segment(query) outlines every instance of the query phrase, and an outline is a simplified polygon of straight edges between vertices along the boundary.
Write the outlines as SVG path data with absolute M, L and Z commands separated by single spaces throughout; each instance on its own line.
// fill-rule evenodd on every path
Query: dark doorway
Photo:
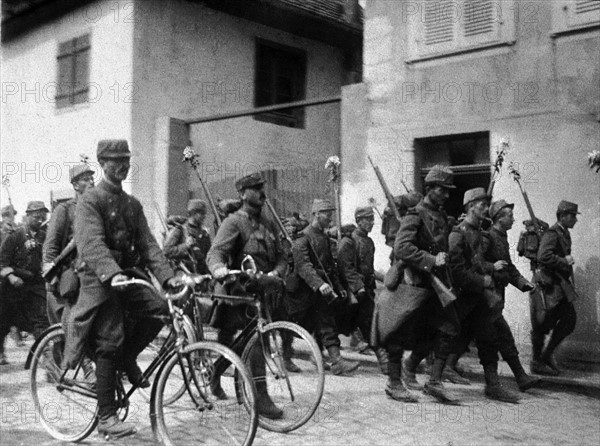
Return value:
M 423 181 L 428 172 L 434 165 L 439 164 L 450 166 L 455 173 L 454 182 L 457 188 L 452 191 L 445 210 L 450 216 L 459 217 L 463 211 L 463 197 L 466 190 L 477 187 L 487 188 L 491 179 L 489 131 L 476 133 L 449 135 L 436 137 L 415 139 L 415 152 L 418 172 L 417 187 L 423 190 Z

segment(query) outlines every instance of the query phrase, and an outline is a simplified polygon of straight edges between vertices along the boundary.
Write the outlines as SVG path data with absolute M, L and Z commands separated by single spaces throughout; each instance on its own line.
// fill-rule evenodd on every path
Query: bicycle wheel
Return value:
M 174 343 L 176 335 L 172 326 L 165 326 L 157 336 L 142 352 L 138 357 L 138 363 L 141 369 L 145 371 L 152 362 L 158 355 L 165 343 Z M 185 386 L 182 379 L 180 382 L 181 386 L 175 388 L 171 388 L 165 393 L 164 404 L 168 405 L 177 400 L 182 395 L 185 390 Z M 196 335 L 194 327 L 187 315 L 184 315 L 182 325 L 188 344 L 196 342 Z M 140 387 L 138 390 L 145 400 L 149 402 L 151 397 L 150 393 L 151 388 L 144 389 Z M 151 376 L 149 379 L 152 380 Z
M 151 420 L 156 442 L 163 445 L 186 444 L 193 440 L 207 444 L 250 445 L 254 438 L 258 423 L 255 401 L 255 391 L 252 379 L 238 356 L 225 346 L 209 341 L 202 341 L 187 346 L 182 353 L 176 353 L 161 367 L 152 390 L 151 407 Z M 231 364 L 229 370 L 221 375 L 221 386 L 229 396 L 227 400 L 219 400 L 210 392 L 210 384 L 213 379 L 217 361 Z M 181 397 L 169 405 L 164 404 L 170 388 L 180 388 L 182 385 L 186 389 Z M 190 438 L 190 429 L 193 425 L 195 438 Z M 238 394 L 243 394 L 246 398 L 234 398 Z M 182 380 L 185 375 L 187 383 Z
M 65 341 L 65 334 L 62 328 L 58 327 L 51 331 L 41 340 L 32 357 L 30 381 L 32 395 L 36 412 L 40 421 L 49 434 L 59 440 L 69 442 L 78 442 L 88 437 L 95 428 L 97 423 L 97 403 L 94 385 L 95 375 L 91 361 L 85 357 L 74 370 L 69 370 L 61 380 L 64 370 L 61 366 Z
M 281 321 L 267 324 L 262 333 L 256 333 L 245 347 L 242 355 L 242 359 L 251 372 L 256 385 L 259 416 L 259 425 L 268 430 L 276 432 L 289 432 L 303 426 L 314 414 L 322 398 L 324 387 L 324 372 L 321 353 L 314 339 L 305 329 L 291 322 Z M 278 419 L 267 418 L 260 413 L 267 392 L 276 407 L 283 411 L 282 417 Z

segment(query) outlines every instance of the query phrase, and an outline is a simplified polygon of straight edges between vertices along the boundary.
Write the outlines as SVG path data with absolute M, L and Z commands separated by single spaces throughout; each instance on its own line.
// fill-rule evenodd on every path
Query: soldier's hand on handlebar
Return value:
M 333 290 L 331 286 L 327 283 L 323 283 L 319 288 L 319 291 L 322 296 L 327 297 L 332 295 L 333 294 Z
M 19 277 L 14 274 L 12 274 L 8 276 L 8 280 L 11 285 L 15 288 L 21 288 L 23 285 L 24 287 L 24 281 Z
M 499 260 L 494 263 L 494 271 L 499 271 L 507 267 L 508 266 L 508 262 L 504 260 Z
M 573 265 L 575 263 L 574 259 L 571 255 L 567 255 L 565 258 L 566 262 L 567 260 L 568 265 Z
M 229 274 L 229 269 L 225 266 L 224 266 L 217 268 L 213 273 L 213 277 L 218 280 L 220 280 L 224 278 Z
M 436 267 L 440 267 L 446 265 L 447 261 L 447 257 L 448 257 L 447 253 L 443 252 L 439 252 L 435 257 L 435 265 Z
M 193 247 L 195 245 L 195 241 L 193 237 L 189 236 L 187 236 L 185 240 L 185 245 L 189 248 Z
M 125 282 L 129 280 L 129 277 L 123 274 L 119 273 L 115 275 L 114 275 L 111 280 L 111 287 L 118 287 L 123 286 L 121 282 Z
M 185 285 L 187 285 L 186 284 L 182 277 L 178 276 L 176 276 L 167 280 L 164 285 L 164 288 L 169 289 L 176 289 Z
M 528 281 L 523 288 L 523 291 L 526 292 L 531 292 L 535 291 L 536 287 L 536 285 L 535 284 Z

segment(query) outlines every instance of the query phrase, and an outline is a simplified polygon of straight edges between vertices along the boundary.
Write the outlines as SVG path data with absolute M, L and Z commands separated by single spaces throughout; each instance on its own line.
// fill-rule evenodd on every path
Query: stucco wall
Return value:
M 129 15 L 132 11 L 132 2 L 108 0 L 95 3 L 74 11 L 52 23 L 44 25 L 22 36 L 3 44 L 1 73 L 2 85 L 1 144 L 2 174 L 10 174 L 10 193 L 18 212 L 22 215 L 28 200 L 41 199 L 49 206 L 50 190 L 71 189 L 68 176 L 68 163 L 79 162 L 79 153 L 86 153 L 94 163 L 97 141 L 104 138 L 124 138 L 130 140 L 132 92 L 132 50 L 133 24 Z M 89 32 L 91 37 L 89 88 L 90 102 L 58 110 L 55 104 L 58 44 Z M 137 169 L 135 165 L 125 188 L 129 188 L 137 179 Z M 2 189 L 2 206 L 8 201 Z
M 133 109 L 133 138 L 137 145 L 148 148 L 155 147 L 153 136 L 156 117 L 165 116 L 184 119 L 253 108 L 254 70 L 255 36 L 305 50 L 307 54 L 307 98 L 339 95 L 342 78 L 342 53 L 335 48 L 208 9 L 200 5 L 182 1 L 165 2 L 146 1 L 137 9 L 134 60 L 135 83 L 143 93 Z M 302 181 L 320 181 L 309 170 L 322 170 L 328 156 L 339 153 L 339 103 L 306 108 L 305 129 L 295 129 L 257 121 L 249 117 L 193 126 L 191 134 L 194 150 L 202 155 L 202 172 L 209 182 L 229 179 L 232 193 L 235 179 L 253 171 L 272 168 L 290 168 L 290 187 L 302 187 Z M 141 173 L 145 185 L 137 190 L 143 200 L 150 201 L 155 191 L 146 184 L 154 184 L 153 178 L 165 172 L 153 169 L 149 158 Z M 190 181 L 190 190 L 201 187 L 194 174 Z M 306 169 L 306 176 L 300 179 L 294 169 L 300 166 Z M 188 194 L 188 190 L 172 190 L 171 199 L 177 194 Z
M 407 52 L 406 11 L 395 1 L 371 1 L 366 8 L 364 73 L 368 92 L 365 99 L 369 123 L 365 129 L 366 141 L 361 146 L 343 143 L 342 159 L 352 158 L 353 173 L 344 178 L 344 214 L 348 216 L 356 199 L 347 191 L 372 191 L 379 188 L 366 158 L 367 153 L 377 159 L 394 193 L 401 193 L 401 177 L 411 185 L 414 159 L 413 140 L 417 138 L 483 131 L 490 132 L 490 159 L 495 159 L 494 149 L 502 138 L 509 138 L 511 147 L 507 160 L 519 163 L 524 174 L 525 184 L 538 217 L 553 224 L 557 203 L 562 199 L 578 203 L 582 214 L 572 233 L 577 285 L 583 297 L 576 305 L 579 317 L 575 335 L 569 338 L 570 347 L 563 350 L 599 354 L 598 342 L 600 311 L 600 201 L 600 176 L 587 167 L 587 152 L 599 149 L 600 133 L 600 61 L 597 56 L 600 39 L 599 30 L 551 38 L 551 17 L 550 2 L 535 2 L 535 14 L 516 22 L 516 41 L 514 45 L 406 65 Z M 509 235 L 514 260 L 523 274 L 530 277 L 528 264 L 518 259 L 515 252 L 522 221 L 528 214 L 517 186 L 504 170 L 493 196 L 516 203 L 515 213 L 516 223 Z M 530 326 L 527 296 L 509 288 L 505 313 L 519 343 L 528 343 Z M 386 267 L 389 252 L 376 226 L 377 266 Z M 526 2 L 517 2 L 517 8 L 524 8 Z M 382 203 L 383 193 L 376 196 Z M 349 114 L 343 109 L 343 120 Z

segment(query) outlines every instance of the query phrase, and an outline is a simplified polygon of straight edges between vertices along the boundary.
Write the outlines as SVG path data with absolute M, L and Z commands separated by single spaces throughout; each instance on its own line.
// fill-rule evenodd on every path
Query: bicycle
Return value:
M 280 419 L 271 419 L 259 413 L 259 426 L 271 431 L 283 433 L 292 431 L 304 425 L 316 411 L 323 395 L 325 376 L 321 351 L 314 339 L 305 329 L 296 324 L 286 321 L 273 321 L 264 290 L 270 286 L 276 287 L 281 285 L 281 280 L 258 272 L 251 256 L 246 256 L 242 262 L 242 270 L 231 270 L 224 282 L 243 279 L 248 283 L 246 296 L 230 295 L 202 292 L 196 293 L 196 299 L 206 299 L 235 304 L 245 304 L 254 310 L 250 321 L 241 331 L 229 347 L 240 356 L 250 371 L 258 391 L 259 401 L 261 389 L 267 391 L 274 404 L 284 412 Z M 265 363 L 264 374 L 253 375 L 253 369 L 258 357 L 262 357 Z M 217 361 L 215 374 L 217 378 L 226 368 L 226 364 Z M 196 332 L 198 339 L 203 339 L 203 329 Z M 250 264 L 249 268 L 243 270 L 246 263 Z
M 188 426 L 194 426 L 209 443 L 251 445 L 257 428 L 256 393 L 253 382 L 241 359 L 229 349 L 215 342 L 203 341 L 190 343 L 195 331 L 189 319 L 175 303 L 184 304 L 193 294 L 193 287 L 211 278 L 199 275 L 183 277 L 186 284 L 178 293 L 165 293 L 169 308 L 170 331 L 158 354 L 143 372 L 143 378 L 148 378 L 157 370 L 152 389 L 150 418 L 156 443 L 170 445 L 189 441 Z M 65 332 L 59 324 L 49 328 L 33 345 L 26 363 L 26 369 L 30 369 L 31 390 L 36 412 L 44 428 L 55 438 L 62 441 L 78 442 L 88 437 L 98 425 L 95 385 L 84 377 L 84 355 L 73 370 L 61 367 L 65 336 Z M 238 401 L 235 416 L 223 416 L 231 411 L 231 407 L 225 408 L 209 390 L 215 361 L 221 360 L 231 365 L 235 378 L 228 383 L 230 389 L 245 396 L 244 401 Z M 120 419 L 125 420 L 130 408 L 130 398 L 139 387 L 133 384 L 127 392 L 120 373 L 117 380 L 117 403 Z M 157 292 L 150 282 L 135 278 L 120 283 L 118 287 L 143 286 Z M 164 409 L 168 405 L 177 411 L 177 418 L 165 418 Z

